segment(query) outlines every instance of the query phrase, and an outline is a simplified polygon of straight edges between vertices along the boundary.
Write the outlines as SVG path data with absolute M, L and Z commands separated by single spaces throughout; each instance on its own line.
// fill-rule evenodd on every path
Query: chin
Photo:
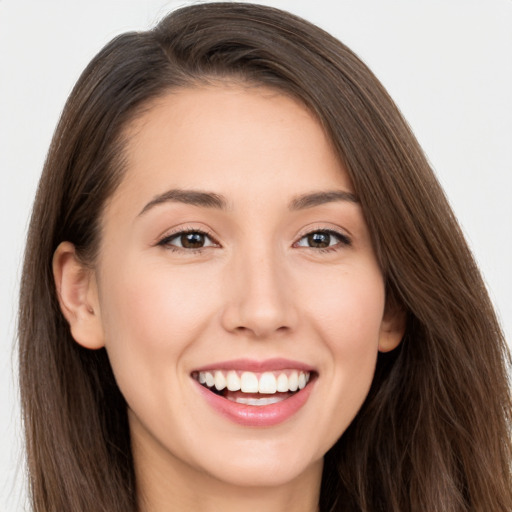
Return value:
M 231 464 L 224 464 L 224 467 L 217 469 L 214 473 L 210 473 L 211 476 L 230 485 L 245 488 L 257 487 L 260 488 L 282 487 L 301 479 L 307 474 L 314 472 L 321 473 L 323 466 L 323 458 L 312 463 L 300 465 L 301 466 L 289 464 L 287 460 L 275 460 L 275 456 L 273 460 L 239 460 Z
M 286 442 L 270 440 L 258 442 L 255 436 L 241 444 L 237 444 L 234 450 L 232 445 L 226 451 L 220 450 L 224 455 L 219 455 L 219 449 L 207 457 L 203 451 L 202 465 L 204 470 L 213 478 L 238 487 L 280 487 L 296 481 L 306 475 L 313 473 L 321 474 L 323 466 L 323 449 L 313 450 L 311 445 L 300 447 L 304 440 L 297 440 Z

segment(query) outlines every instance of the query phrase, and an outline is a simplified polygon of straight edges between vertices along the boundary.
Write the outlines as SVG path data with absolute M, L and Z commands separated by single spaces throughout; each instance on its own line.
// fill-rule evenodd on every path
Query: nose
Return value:
M 298 320 L 297 308 L 293 297 L 293 293 L 285 262 L 269 249 L 258 254 L 241 255 L 233 262 L 229 266 L 225 289 L 225 301 L 222 313 L 222 325 L 227 331 L 258 339 L 268 338 L 278 333 L 283 333 L 294 329 Z

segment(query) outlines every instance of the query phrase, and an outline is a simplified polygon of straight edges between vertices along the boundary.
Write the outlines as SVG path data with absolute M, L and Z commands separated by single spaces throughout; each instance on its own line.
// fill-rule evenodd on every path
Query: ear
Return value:
M 79 259 L 76 253 L 74 245 L 69 242 L 62 242 L 57 248 L 53 257 L 53 271 L 59 305 L 63 314 L 70 326 L 71 333 L 75 341 L 84 347 L 90 349 L 98 349 L 104 346 L 104 340 L 103 329 L 101 321 L 96 278 L 94 271 L 86 267 Z
M 393 305 L 385 310 L 384 316 L 382 321 L 379 339 L 379 352 L 389 352 L 396 348 L 404 337 L 406 325 L 406 313 L 400 306 Z

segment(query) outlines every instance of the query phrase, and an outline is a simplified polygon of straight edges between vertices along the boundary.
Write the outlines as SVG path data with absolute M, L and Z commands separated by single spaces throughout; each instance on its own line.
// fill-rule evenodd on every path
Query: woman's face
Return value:
M 399 342 L 400 334 L 390 334 L 389 319 L 384 318 L 384 284 L 361 209 L 349 179 L 318 122 L 300 103 L 275 91 L 260 87 L 221 85 L 177 90 L 158 100 L 130 128 L 125 177 L 107 205 L 103 218 L 101 249 L 94 276 L 98 296 L 93 309 L 119 386 L 127 402 L 136 466 L 206 476 L 236 485 L 278 485 L 321 473 L 323 456 L 349 425 L 365 399 L 373 377 L 378 350 L 390 350 Z

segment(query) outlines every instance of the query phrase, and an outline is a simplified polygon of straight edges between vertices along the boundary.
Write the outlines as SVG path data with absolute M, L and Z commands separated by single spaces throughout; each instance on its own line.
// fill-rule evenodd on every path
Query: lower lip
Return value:
M 215 410 L 230 420 L 243 426 L 258 427 L 267 427 L 277 425 L 284 422 L 295 414 L 305 405 L 312 391 L 315 381 L 310 381 L 306 387 L 288 398 L 274 404 L 259 406 L 254 406 L 237 403 L 222 397 L 210 391 L 198 382 L 195 381 L 201 394 Z

